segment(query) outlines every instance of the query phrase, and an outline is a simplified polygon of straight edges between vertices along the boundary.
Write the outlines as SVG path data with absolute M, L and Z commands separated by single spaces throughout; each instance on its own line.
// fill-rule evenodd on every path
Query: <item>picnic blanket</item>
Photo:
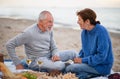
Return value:
M 12 61 L 5 61 L 4 63 L 10 70 L 10 71 L 18 73 L 22 71 L 24 70 L 17 70 L 16 71 L 15 66 Z M 90 78 L 93 79 L 108 79 L 108 77 L 106 76 L 99 76 L 101 77 Z M 111 71 L 111 74 L 115 73 L 112 69 Z M 0 76 L 2 74 L 0 71 Z M 118 73 L 120 73 L 119 71 Z

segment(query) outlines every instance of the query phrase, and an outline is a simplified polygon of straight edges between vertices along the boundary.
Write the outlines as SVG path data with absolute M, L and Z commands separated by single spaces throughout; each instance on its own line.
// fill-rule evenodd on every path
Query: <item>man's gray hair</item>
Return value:
M 53 15 L 48 11 L 45 10 L 43 11 L 39 14 L 38 22 L 39 20 L 43 20 L 46 19 L 47 16 L 45 15 L 48 14 Z

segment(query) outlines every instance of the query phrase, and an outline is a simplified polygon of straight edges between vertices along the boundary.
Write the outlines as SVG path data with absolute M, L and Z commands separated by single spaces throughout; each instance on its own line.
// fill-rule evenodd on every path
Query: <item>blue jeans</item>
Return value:
M 75 73 L 78 78 L 79 76 L 79 79 L 88 79 L 94 77 L 100 76 L 100 74 L 93 68 L 86 64 L 72 64 L 68 66 L 67 66 L 65 70 L 67 72 Z
M 24 69 L 30 69 L 36 71 L 45 72 L 49 72 L 45 69 L 39 69 L 39 66 L 31 67 L 26 64 L 26 59 L 22 59 L 24 60 L 21 60 L 21 63 L 24 67 Z M 34 59 L 30 65 L 34 64 L 35 62 L 35 61 Z
M 63 50 L 65 51 L 61 51 L 57 52 L 56 56 L 57 55 L 60 57 L 61 61 L 58 61 L 54 62 L 50 59 L 52 58 L 42 57 L 40 57 L 32 61 L 33 62 L 29 65 L 29 69 L 36 70 L 34 71 L 43 70 L 47 70 L 48 71 L 56 69 L 59 70 L 63 70 L 65 67 L 65 61 L 70 60 L 71 58 L 71 60 L 77 56 L 78 56 L 78 53 L 76 51 L 72 50 Z M 21 61 L 21 64 L 25 67 L 23 68 L 28 69 L 28 65 L 26 63 L 26 59 L 25 59 Z M 37 63 L 38 60 L 43 62 L 42 66 L 40 68 Z

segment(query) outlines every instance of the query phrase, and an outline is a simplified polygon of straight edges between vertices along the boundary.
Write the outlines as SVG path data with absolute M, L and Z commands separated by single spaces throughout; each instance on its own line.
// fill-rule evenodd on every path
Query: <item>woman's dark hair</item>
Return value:
M 88 8 L 86 8 L 82 10 L 78 12 L 77 11 L 77 16 L 81 16 L 81 18 L 82 18 L 84 22 L 88 19 L 89 19 L 91 24 L 94 25 L 98 24 L 97 23 L 101 24 L 100 23 L 99 21 L 96 21 L 96 13 L 92 10 Z

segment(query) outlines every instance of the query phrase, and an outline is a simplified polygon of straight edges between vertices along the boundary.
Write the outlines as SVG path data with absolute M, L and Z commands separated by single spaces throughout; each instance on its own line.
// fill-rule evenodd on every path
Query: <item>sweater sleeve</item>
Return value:
M 83 50 L 80 50 L 79 55 L 80 58 L 83 58 L 84 56 Z
M 29 40 L 28 36 L 29 36 L 27 33 L 23 32 L 22 33 L 9 40 L 6 44 L 6 48 L 8 52 L 9 55 L 13 61 L 15 65 L 16 65 L 20 64 L 20 60 L 18 56 L 17 56 L 15 52 L 15 48 L 28 42 Z
M 53 31 L 51 32 L 51 36 L 50 47 L 50 51 L 52 54 L 52 56 L 56 54 L 58 50 L 56 44 L 56 43 L 53 36 Z
M 96 54 L 92 54 L 89 56 L 82 58 L 82 62 L 85 63 L 90 64 L 88 65 L 94 66 L 101 63 L 106 59 L 109 52 L 108 53 L 109 49 L 109 42 L 108 38 L 109 38 L 107 34 L 101 33 L 100 33 L 98 37 L 97 45 L 97 49 L 95 53 Z M 92 51 L 92 53 L 93 53 L 93 52 Z

